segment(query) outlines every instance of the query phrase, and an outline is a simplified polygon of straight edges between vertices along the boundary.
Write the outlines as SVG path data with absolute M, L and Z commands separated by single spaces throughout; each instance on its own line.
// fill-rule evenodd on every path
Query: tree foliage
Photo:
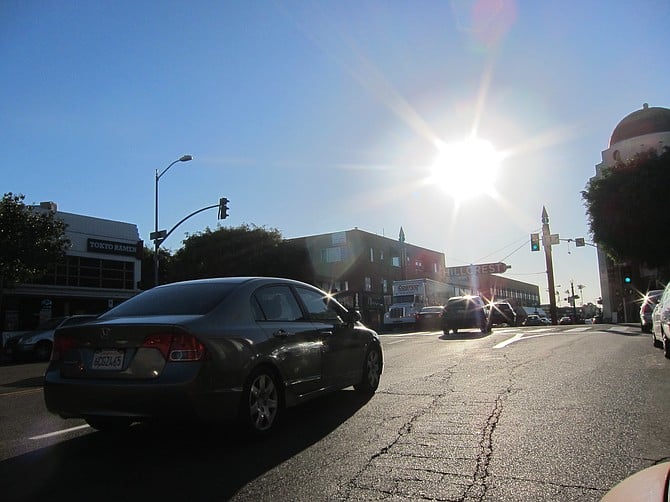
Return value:
M 141 275 L 139 289 L 144 290 L 150 289 L 155 286 L 154 257 L 154 249 L 145 245 L 142 250 L 141 263 Z M 168 250 L 159 247 L 159 284 L 166 284 L 170 275 L 170 269 L 172 260 L 172 256 Z
M 670 242 L 670 234 L 664 231 L 670 224 L 670 212 L 665 206 L 667 190 L 670 185 L 670 149 L 666 148 L 661 155 L 652 150 L 638 155 L 628 163 L 619 163 L 613 167 L 604 169 L 599 177 L 591 179 L 582 193 L 586 208 L 593 240 L 616 261 L 634 260 L 652 267 L 666 267 L 670 261 L 667 252 Z
M 313 271 L 306 251 L 285 240 L 277 229 L 269 229 L 246 225 L 235 227 L 221 227 L 214 231 L 207 229 L 203 232 L 192 235 L 184 241 L 184 246 L 175 253 L 171 260 L 169 275 L 171 281 L 215 277 L 246 276 L 278 276 L 310 282 L 313 278 Z
M 18 284 L 39 278 L 64 255 L 70 243 L 65 234 L 66 225 L 63 221 L 56 219 L 51 211 L 40 211 L 24 204 L 24 195 L 16 195 L 10 192 L 5 194 L 0 201 L 0 285 L 6 287 L 13 287 Z

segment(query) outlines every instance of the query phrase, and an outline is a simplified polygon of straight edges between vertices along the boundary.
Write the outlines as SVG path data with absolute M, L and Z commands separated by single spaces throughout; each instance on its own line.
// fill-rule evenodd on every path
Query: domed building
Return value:
M 654 149 L 660 154 L 665 147 L 670 147 L 670 109 L 661 107 L 651 107 L 645 102 L 642 109 L 633 112 L 622 119 L 612 132 L 608 149 L 602 152 L 602 162 L 596 166 L 596 177 L 600 176 L 603 169 L 614 165 L 619 162 L 627 162 L 633 159 L 636 154 Z M 602 298 L 603 318 L 604 322 L 637 322 L 639 303 L 635 297 L 638 293 L 628 291 L 623 282 L 620 264 L 613 263 L 604 252 L 598 250 L 598 257 Z M 646 270 L 637 264 L 630 264 L 634 280 L 632 285 L 643 293 L 650 289 L 658 289 L 660 285 L 656 283 L 655 271 Z

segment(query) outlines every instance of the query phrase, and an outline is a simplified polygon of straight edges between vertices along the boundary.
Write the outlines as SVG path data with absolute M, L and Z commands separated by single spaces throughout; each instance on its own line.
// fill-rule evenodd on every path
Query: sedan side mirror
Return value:
M 360 313 L 358 311 L 351 309 L 353 310 L 348 310 L 346 315 L 344 317 L 345 322 L 347 323 L 354 324 L 361 321 L 362 317 Z

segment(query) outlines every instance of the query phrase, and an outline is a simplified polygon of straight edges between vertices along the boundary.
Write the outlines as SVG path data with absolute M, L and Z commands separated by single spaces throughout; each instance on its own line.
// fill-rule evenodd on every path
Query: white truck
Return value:
M 450 296 L 454 296 L 454 287 L 450 285 L 429 279 L 424 278 L 420 279 L 414 279 L 394 281 L 392 287 L 392 303 L 387 311 L 384 315 L 384 326 L 388 328 L 405 325 L 413 324 L 417 321 L 415 316 L 424 306 L 444 305 Z

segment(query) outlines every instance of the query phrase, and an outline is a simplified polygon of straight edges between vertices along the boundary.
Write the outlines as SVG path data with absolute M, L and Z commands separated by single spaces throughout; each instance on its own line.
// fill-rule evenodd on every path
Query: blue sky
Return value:
M 670 5 L 667 1 L 609 2 L 580 1 L 542 2 L 500 0 L 470 1 L 99 1 L 3 1 L 0 5 L 0 59 L 3 63 L 0 147 L 3 153 L 1 191 L 25 194 L 27 203 L 54 200 L 61 211 L 135 223 L 146 243 L 154 226 L 154 173 L 186 153 L 195 160 L 174 165 L 160 180 L 160 227 L 168 229 L 190 213 L 227 196 L 231 213 L 224 225 L 252 224 L 280 230 L 287 238 L 355 228 L 397 239 L 401 225 L 410 243 L 446 253 L 447 266 L 503 261 L 512 266 L 505 276 L 539 285 L 545 302 L 547 285 L 543 253 L 530 253 L 529 233 L 540 230 L 542 206 L 547 206 L 552 231 L 564 239 L 590 236 L 581 194 L 617 122 L 643 105 L 670 107 L 670 69 L 663 57 L 670 42 Z M 430 180 L 439 145 L 461 140 L 473 134 L 489 142 L 503 157 L 492 191 L 461 201 Z M 582 296 L 590 302 L 600 295 L 595 249 L 564 242 L 553 248 L 555 280 L 562 293 L 572 282 L 585 285 Z M 166 242 L 167 248 L 177 249 L 186 234 L 217 227 L 216 209 L 188 219 Z

